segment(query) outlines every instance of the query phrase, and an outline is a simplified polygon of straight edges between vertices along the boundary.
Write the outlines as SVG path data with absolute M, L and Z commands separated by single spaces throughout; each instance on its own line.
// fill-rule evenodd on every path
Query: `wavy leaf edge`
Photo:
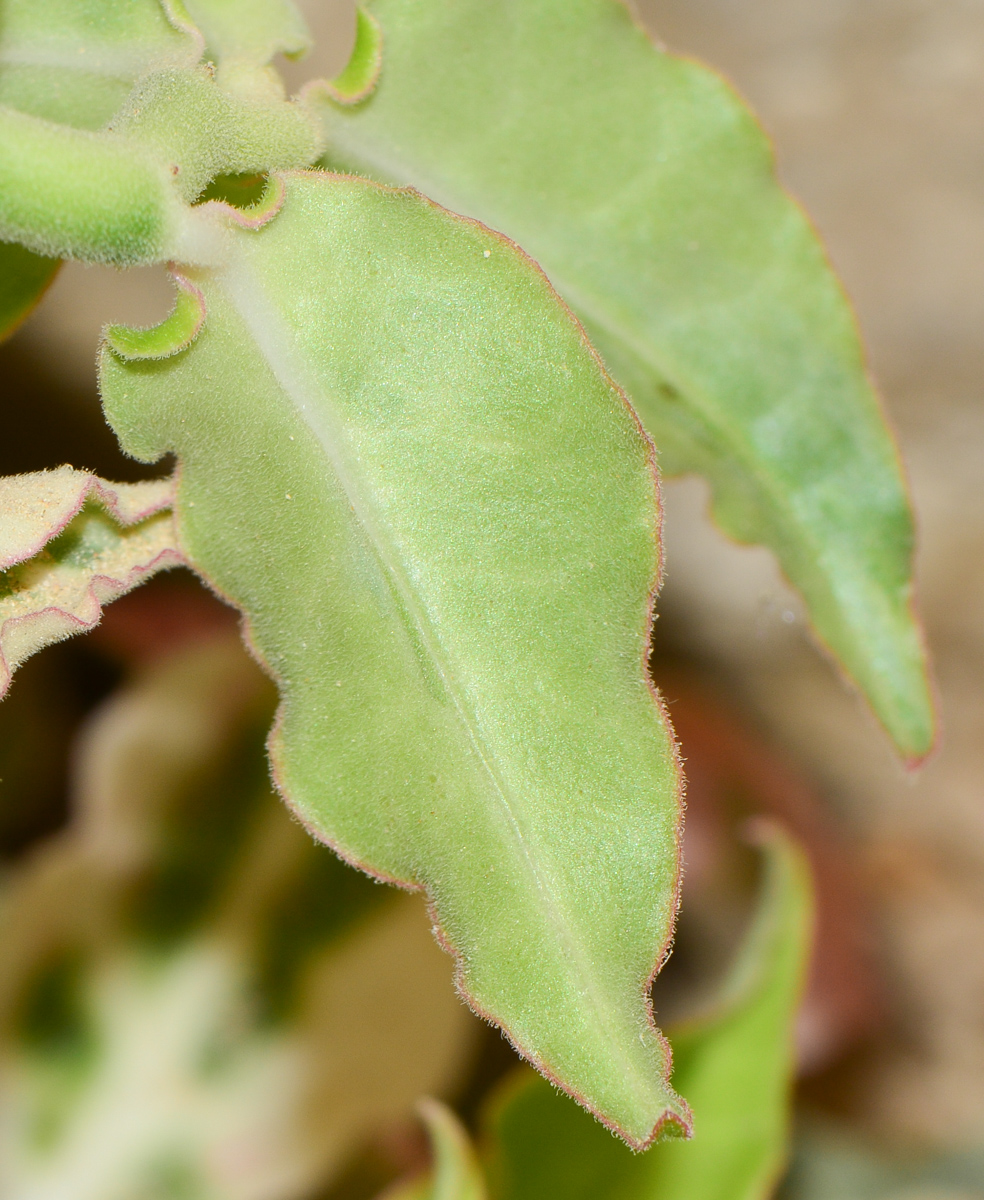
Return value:
M 266 744 L 273 783 L 289 810 L 314 839 L 327 846 L 346 863 L 373 878 L 406 891 L 424 894 L 435 940 L 454 959 L 454 985 L 460 997 L 479 1018 L 500 1029 L 517 1053 L 556 1087 L 567 1094 L 637 1153 L 668 1137 L 691 1138 L 693 1119 L 688 1104 L 671 1088 L 672 1054 L 670 1043 L 656 1024 L 650 993 L 652 984 L 671 953 L 682 883 L 682 823 L 684 786 L 682 760 L 665 703 L 647 668 L 657 596 L 663 580 L 664 556 L 662 537 L 663 508 L 656 448 L 624 389 L 612 377 L 580 321 L 554 287 L 540 265 L 517 242 L 473 217 L 456 213 L 410 186 L 392 187 L 359 176 L 318 170 L 295 169 L 271 174 L 283 184 L 293 178 L 326 177 L 333 180 L 353 182 L 379 192 L 413 197 L 434 210 L 481 232 L 489 241 L 514 255 L 541 279 L 558 307 L 577 332 L 581 342 L 630 417 L 645 448 L 645 458 L 653 488 L 657 520 L 655 531 L 656 571 L 650 581 L 644 617 L 646 631 L 640 665 L 650 699 L 669 734 L 676 784 L 675 864 L 672 897 L 673 920 L 664 940 L 655 950 L 652 967 L 642 990 L 650 1033 L 665 1054 L 660 1079 L 669 1097 L 679 1104 L 677 1112 L 667 1106 L 645 1138 L 635 1138 L 560 1079 L 545 1062 L 525 1048 L 509 1029 L 477 1001 L 467 986 L 464 956 L 443 928 L 429 885 L 379 871 L 321 831 L 294 801 L 286 784 L 280 749 L 280 733 L 285 714 L 285 681 L 266 659 L 253 636 L 251 617 L 190 556 L 186 562 L 218 598 L 240 613 L 241 634 L 247 649 L 277 686 L 281 696 Z M 253 233 L 259 226 L 237 219 L 236 224 Z M 214 202 L 207 207 L 227 208 Z M 180 462 L 175 478 L 180 481 Z

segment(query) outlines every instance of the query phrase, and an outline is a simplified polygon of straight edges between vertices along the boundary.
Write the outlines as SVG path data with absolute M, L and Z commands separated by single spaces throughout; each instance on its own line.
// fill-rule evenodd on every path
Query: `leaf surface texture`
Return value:
M 646 988 L 669 939 L 677 893 L 678 768 L 671 737 L 645 670 L 652 598 L 659 574 L 659 510 L 652 451 L 630 409 L 541 273 L 510 242 L 411 193 L 322 174 L 295 173 L 280 215 L 256 232 L 231 226 L 225 266 L 189 273 L 207 305 L 204 326 L 189 348 L 161 361 L 125 361 L 106 347 L 101 358 L 106 413 L 128 452 L 149 461 L 172 449 L 181 462 L 177 509 L 182 546 L 195 566 L 246 614 L 249 637 L 281 687 L 282 707 L 270 746 L 278 784 L 303 819 L 347 858 L 384 877 L 427 891 L 443 938 L 458 958 L 459 984 L 475 1008 L 501 1023 L 524 1053 L 635 1144 L 686 1124 L 689 1114 L 667 1084 L 666 1045 L 652 1023 Z

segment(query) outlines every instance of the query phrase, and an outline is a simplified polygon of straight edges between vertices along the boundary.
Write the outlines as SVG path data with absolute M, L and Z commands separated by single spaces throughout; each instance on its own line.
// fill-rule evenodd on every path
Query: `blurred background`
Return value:
M 798 1141 L 785 1195 L 802 1200 L 984 1197 L 984 219 L 984 4 L 979 0 L 638 0 L 638 14 L 665 45 L 718 67 L 750 102 L 775 141 L 781 178 L 812 216 L 857 308 L 872 366 L 900 442 L 919 524 L 919 594 L 937 675 L 943 723 L 940 752 L 916 775 L 905 773 L 870 715 L 812 644 L 798 604 L 766 551 L 729 544 L 705 519 L 706 489 L 695 479 L 666 487 L 667 580 L 654 636 L 653 671 L 679 731 L 690 779 L 684 906 L 677 949 L 655 995 L 662 1020 L 687 1012 L 721 974 L 748 912 L 753 867 L 734 832 L 749 813 L 767 811 L 787 821 L 808 844 L 820 887 L 820 940 L 799 1028 Z M 239 1089 L 196 1093 L 200 1145 L 232 1198 L 365 1197 L 424 1158 L 410 1107 L 419 1090 L 443 1094 L 471 1119 L 487 1087 L 513 1063 L 512 1051 L 450 996 L 450 962 L 430 947 L 425 914 L 412 900 L 387 907 L 368 883 L 351 903 L 361 928 L 312 928 L 290 963 L 264 967 L 255 945 L 299 885 L 291 826 L 268 857 L 269 894 L 250 905 L 237 887 L 278 816 L 260 775 L 245 787 L 264 795 L 216 884 L 178 921 L 179 899 L 214 871 L 207 860 L 173 865 L 181 825 L 212 792 L 207 779 L 237 737 L 257 740 L 264 685 L 231 640 L 229 615 L 183 572 L 174 572 L 113 607 L 96 635 L 48 650 L 22 669 L 0 714 L 0 883 L 8 892 L 0 993 L 1 1036 L 34 1047 L 33 1067 L 15 1059 L 0 1074 L 0 1087 L 20 1098 L 0 1124 L 0 1149 L 20 1137 L 18 1121 L 55 1122 L 88 1040 L 71 1004 L 79 979 L 88 978 L 117 1027 L 160 1029 L 168 1013 L 212 1004 L 241 1070 Z M 172 292 L 162 272 L 66 267 L 29 323 L 0 352 L 8 412 L 0 474 L 71 463 L 123 481 L 148 473 L 120 456 L 99 415 L 93 362 L 100 328 L 109 319 L 149 325 L 168 312 Z M 352 43 L 352 6 L 342 0 L 304 0 L 319 51 L 284 71 L 293 82 L 339 70 Z M 155 799 L 137 786 L 155 756 L 145 731 L 149 705 L 155 725 L 173 732 L 172 773 Z M 163 938 L 161 922 L 188 952 L 149 980 L 132 966 L 132 946 Z M 281 1121 L 319 1134 L 270 1133 L 260 1152 L 266 1171 L 237 1177 L 232 1153 Z M 132 846 L 108 836 L 107 795 L 147 817 Z M 180 725 L 216 677 L 213 732 L 189 743 Z M 129 1094 L 169 1094 L 175 1114 L 190 1103 L 187 1078 L 162 1084 L 151 1063 Z M 178 1196 L 183 1164 L 164 1146 L 155 1197 Z M 66 878 L 95 902 L 68 922 L 50 915 L 64 906 Z M 378 1061 L 352 1060 L 352 1044 L 386 1028 L 391 1035 Z M 297 997 L 269 1016 L 267 991 L 297 976 Z M 188 1138 L 187 1115 L 160 1117 L 175 1145 Z M 333 1033 L 311 1026 L 324 987 Z M 291 1102 L 279 1116 L 270 1108 L 271 1079 Z M 17 1196 L 9 1156 L 0 1195 Z M 247 992 L 250 1016 L 227 1016 Z

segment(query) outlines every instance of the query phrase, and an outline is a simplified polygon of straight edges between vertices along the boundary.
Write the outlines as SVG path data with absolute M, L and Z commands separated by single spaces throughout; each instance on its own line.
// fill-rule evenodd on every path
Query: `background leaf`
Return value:
M 146 461 L 174 449 L 181 461 L 178 506 L 182 543 L 195 567 L 246 613 L 250 638 L 281 687 L 283 706 L 270 747 L 279 784 L 302 818 L 353 862 L 429 893 L 445 943 L 458 955 L 460 985 L 476 1008 L 501 1023 L 524 1053 L 637 1145 L 688 1119 L 666 1082 L 665 1045 L 652 1023 L 646 989 L 670 935 L 677 893 L 678 771 L 672 741 L 646 672 L 651 600 L 659 569 L 657 487 L 651 452 L 630 410 L 541 274 L 508 241 L 417 196 L 341 177 L 290 175 L 282 213 L 258 231 L 230 230 L 230 256 L 222 269 L 191 272 L 207 303 L 204 327 L 190 348 L 160 362 L 125 362 L 105 348 L 100 366 L 106 413 L 127 451 Z
M 0 242 L 0 341 L 12 334 L 40 300 L 53 279 L 61 261 L 37 255 L 17 244 Z
M 767 1200 L 785 1161 L 788 1136 L 788 1095 L 793 1072 L 793 1025 L 809 953 L 811 917 L 810 883 L 805 857 L 789 838 L 772 826 L 766 842 L 767 873 L 757 918 L 722 995 L 719 1012 L 671 1035 L 674 1054 L 674 1082 L 694 1109 L 694 1139 L 663 1144 L 635 1157 L 540 1078 L 526 1072 L 506 1083 L 492 1108 L 489 1122 L 492 1147 L 489 1168 L 497 1200 L 738 1200 Z
M 265 66 L 278 53 L 294 56 L 304 53 L 311 46 L 311 39 L 303 18 L 291 0 L 184 0 L 185 8 L 205 38 L 206 51 L 216 57 L 221 68 L 227 67 L 230 61 L 240 66 Z
M 382 25 L 385 49 L 382 75 L 374 94 L 359 107 L 323 106 L 330 165 L 399 184 L 411 183 L 456 211 L 472 215 L 513 237 L 538 260 L 583 321 L 654 436 L 665 472 L 700 471 L 713 482 L 715 519 L 733 538 L 768 544 L 807 601 L 815 630 L 846 667 L 907 759 L 926 755 L 933 741 L 933 719 L 920 634 L 912 613 L 912 523 L 895 448 L 867 377 L 852 315 L 807 219 L 778 186 L 766 137 L 727 85 L 707 68 L 656 49 L 617 0 L 508 0 L 492 5 L 479 0 L 374 0 L 370 8 Z
M 453 1112 L 445 1106 L 427 1098 L 417 1106 L 429 1132 L 434 1158 L 434 1166 L 424 1179 L 412 1181 L 388 1190 L 382 1200 L 486 1200 L 487 1195 L 484 1177 L 473 1150 L 467 1133 Z

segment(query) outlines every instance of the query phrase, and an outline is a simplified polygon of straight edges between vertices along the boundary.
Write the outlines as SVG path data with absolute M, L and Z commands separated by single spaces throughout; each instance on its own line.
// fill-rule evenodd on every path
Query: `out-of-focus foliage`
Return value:
M 40 256 L 17 244 L 0 242 L 0 342 L 15 331 L 40 299 L 51 282 L 60 264 L 59 260 Z
M 328 1180 L 366 1131 L 407 1111 L 420 1092 L 446 1087 L 467 1049 L 472 1020 L 450 989 L 450 963 L 432 942 L 420 901 L 395 895 L 344 865 L 289 818 L 271 793 L 261 741 L 274 702 L 270 687 L 231 636 L 222 635 L 167 660 L 108 702 L 93 721 L 78 758 L 77 807 L 71 828 L 40 849 L 9 877 L 0 898 L 0 1192 L 5 1200 L 44 1194 L 70 1200 L 192 1195 L 203 1200 L 288 1200 Z
M 808 1123 L 798 1137 L 790 1173 L 780 1191 L 778 1200 L 982 1200 L 984 1196 L 984 1149 L 974 1149 L 946 1154 L 932 1153 L 913 1148 L 901 1153 L 890 1153 L 887 1147 L 877 1149 L 846 1129 L 824 1124 Z

